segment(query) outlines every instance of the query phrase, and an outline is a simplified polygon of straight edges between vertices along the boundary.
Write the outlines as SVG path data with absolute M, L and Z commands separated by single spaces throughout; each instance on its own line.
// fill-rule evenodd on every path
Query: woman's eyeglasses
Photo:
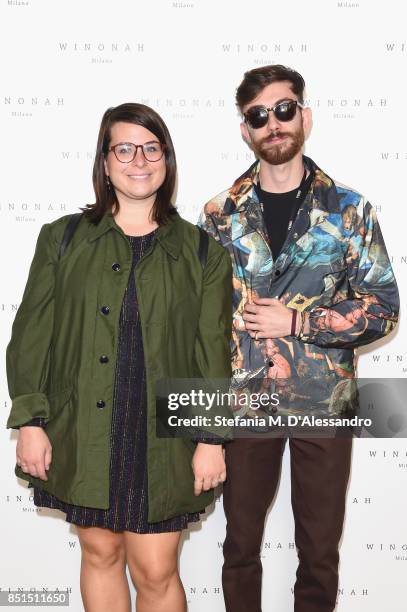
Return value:
M 138 148 L 140 148 L 146 161 L 151 162 L 156 162 L 160 160 L 164 153 L 165 145 L 157 141 L 151 141 L 141 145 L 137 145 L 133 143 L 119 143 L 109 148 L 107 152 L 113 151 L 117 160 L 122 163 L 131 163 L 136 157 Z
M 245 121 L 254 129 L 260 128 L 266 125 L 268 121 L 268 115 L 271 110 L 278 121 L 285 122 L 291 121 L 295 117 L 297 106 L 304 109 L 304 105 L 295 100 L 284 100 L 269 108 L 263 105 L 257 105 L 249 108 L 244 115 Z

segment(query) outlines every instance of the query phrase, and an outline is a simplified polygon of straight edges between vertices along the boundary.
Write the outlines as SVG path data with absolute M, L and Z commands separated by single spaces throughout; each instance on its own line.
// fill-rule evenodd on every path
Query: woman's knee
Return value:
M 133 567 L 130 561 L 129 567 L 136 589 L 140 593 L 148 593 L 152 595 L 164 595 L 172 582 L 178 579 L 178 570 L 176 562 L 174 563 L 169 563 L 165 565 L 161 564 L 146 564 L 141 567 Z
M 89 565 L 99 569 L 108 569 L 118 565 L 125 566 L 125 551 L 124 542 L 121 534 L 117 534 L 109 530 L 106 530 L 94 532 L 90 531 L 91 527 L 88 531 L 82 529 L 79 533 L 79 537 L 82 551 L 82 561 Z

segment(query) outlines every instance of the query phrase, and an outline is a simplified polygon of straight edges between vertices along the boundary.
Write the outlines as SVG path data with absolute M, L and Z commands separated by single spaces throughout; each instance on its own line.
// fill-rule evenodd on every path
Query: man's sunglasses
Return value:
M 286 122 L 290 121 L 295 117 L 297 106 L 304 109 L 304 105 L 295 100 L 284 100 L 269 108 L 263 105 L 257 105 L 249 108 L 244 114 L 244 118 L 248 125 L 255 129 L 261 128 L 267 124 L 269 111 L 273 111 L 277 121 Z

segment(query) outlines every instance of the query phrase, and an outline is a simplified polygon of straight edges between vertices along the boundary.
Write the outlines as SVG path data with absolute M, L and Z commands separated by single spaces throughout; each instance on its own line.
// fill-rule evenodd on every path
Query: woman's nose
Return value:
M 145 165 L 146 163 L 146 161 L 141 147 L 139 147 L 136 152 L 135 158 L 134 158 L 132 163 L 139 167 L 141 167 Z

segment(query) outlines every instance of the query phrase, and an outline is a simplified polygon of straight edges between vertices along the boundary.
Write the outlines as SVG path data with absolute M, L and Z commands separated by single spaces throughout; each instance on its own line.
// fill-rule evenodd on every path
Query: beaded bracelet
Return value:
M 300 312 L 301 319 L 301 323 L 300 328 L 298 332 L 298 334 L 296 334 L 296 338 L 299 339 L 301 339 L 303 335 L 305 322 L 305 312 L 303 311 Z
M 295 336 L 296 334 L 296 327 L 297 315 L 297 311 L 296 309 L 292 309 L 291 331 L 291 336 Z

